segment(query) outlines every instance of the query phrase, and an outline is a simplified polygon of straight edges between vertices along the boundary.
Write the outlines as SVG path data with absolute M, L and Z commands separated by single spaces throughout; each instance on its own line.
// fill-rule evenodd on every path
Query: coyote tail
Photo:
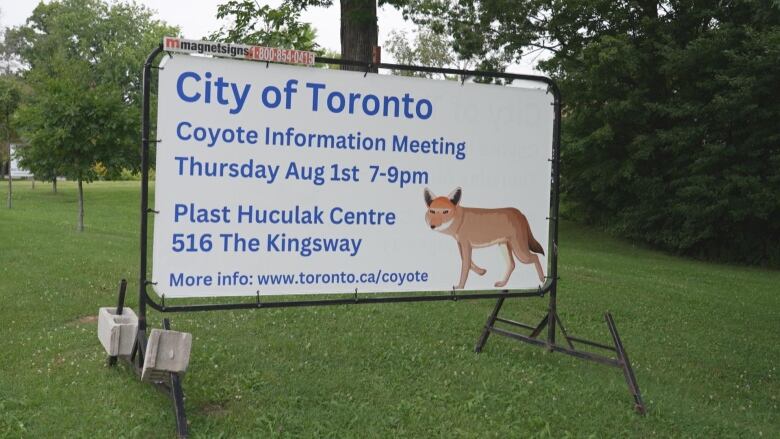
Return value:
M 534 252 L 540 254 L 545 255 L 544 249 L 543 248 L 539 242 L 534 238 L 529 227 L 528 230 L 528 237 L 529 249 Z
M 544 250 L 540 243 L 535 239 L 531 231 L 530 225 L 526 217 L 521 214 L 521 220 L 524 224 L 527 231 L 528 245 L 531 251 L 538 254 L 545 255 Z

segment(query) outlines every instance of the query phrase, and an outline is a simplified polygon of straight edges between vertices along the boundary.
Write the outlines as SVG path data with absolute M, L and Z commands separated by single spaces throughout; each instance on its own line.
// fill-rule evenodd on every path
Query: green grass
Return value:
M 602 313 L 612 311 L 633 364 L 650 413 L 645 418 L 635 414 L 621 372 L 492 335 L 482 354 L 473 354 L 473 346 L 492 304 L 488 301 L 371 305 L 171 315 L 173 326 L 195 336 L 190 368 L 183 382 L 192 437 L 425 437 L 780 437 L 778 362 L 780 358 L 780 272 L 691 261 L 632 246 L 585 227 L 565 222 L 561 229 L 560 315 L 572 334 L 606 342 L 609 338 Z M 129 306 L 136 308 L 139 182 L 97 183 L 86 186 L 86 232 L 76 233 L 76 186 L 61 183 L 60 194 L 51 194 L 50 185 L 16 182 L 14 209 L 5 209 L 6 183 L 0 185 L 0 390 L 0 437 L 173 437 L 175 424 L 168 399 L 149 385 L 137 381 L 126 365 L 108 369 L 93 319 L 98 307 L 114 305 L 118 279 L 129 278 Z M 544 313 L 544 299 L 509 300 L 502 313 L 508 317 L 535 323 Z M 150 313 L 150 322 L 159 328 L 162 315 Z

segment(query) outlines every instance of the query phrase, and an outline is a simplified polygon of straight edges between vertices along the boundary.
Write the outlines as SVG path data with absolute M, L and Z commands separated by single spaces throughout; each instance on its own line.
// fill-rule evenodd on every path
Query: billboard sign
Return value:
M 152 281 L 157 294 L 168 298 L 261 295 L 393 292 L 521 290 L 543 285 L 547 271 L 554 99 L 544 88 L 512 87 L 362 73 L 175 54 L 165 60 L 159 78 L 155 204 Z

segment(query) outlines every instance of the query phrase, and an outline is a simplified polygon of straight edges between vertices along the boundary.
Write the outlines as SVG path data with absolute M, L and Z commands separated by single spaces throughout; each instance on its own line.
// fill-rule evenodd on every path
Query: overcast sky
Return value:
M 183 38 L 200 39 L 218 29 L 222 24 L 215 17 L 218 5 L 228 0 L 137 0 L 137 2 L 143 4 L 156 11 L 159 18 L 170 24 L 180 26 Z M 317 29 L 317 41 L 320 46 L 339 52 L 340 47 L 339 34 L 339 8 L 335 6 L 330 8 L 314 8 L 302 14 L 302 20 L 310 23 Z M 38 0 L 0 0 L 0 25 L 4 27 L 17 26 L 23 24 L 34 8 L 38 4 Z M 379 44 L 383 45 L 392 30 L 403 30 L 410 31 L 415 26 L 404 21 L 399 11 L 389 6 L 379 8 Z M 527 73 L 533 71 L 529 63 L 519 66 L 513 66 L 510 71 Z M 394 61 L 386 50 L 382 54 L 383 61 L 388 62 Z M 261 4 L 278 5 L 282 0 L 265 1 L 259 0 Z

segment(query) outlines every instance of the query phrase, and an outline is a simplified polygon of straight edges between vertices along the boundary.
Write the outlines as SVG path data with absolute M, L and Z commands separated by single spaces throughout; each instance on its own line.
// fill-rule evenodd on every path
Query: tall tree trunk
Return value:
M 6 111 L 6 120 L 5 124 L 6 128 L 6 139 L 8 147 L 8 193 L 7 206 L 10 210 L 12 207 L 12 186 L 11 163 L 11 146 L 10 142 L 9 121 L 9 115 Z
M 57 179 L 55 176 L 52 181 L 53 186 L 52 187 L 52 192 L 56 194 L 57 192 Z
M 341 59 L 365 62 L 367 64 L 372 62 L 373 48 L 378 45 L 377 6 L 376 0 L 340 0 L 341 12 L 340 36 L 341 44 Z M 345 70 L 352 70 L 365 71 L 365 67 L 349 66 L 341 66 Z M 377 68 L 370 71 L 376 72 Z
M 8 187 L 7 202 L 7 206 L 10 210 L 12 207 L 12 180 L 11 171 L 10 148 L 10 143 L 9 146 L 9 157 L 7 169 L 8 171 Z
M 83 187 L 83 182 L 79 177 L 78 182 L 78 210 L 79 208 L 78 217 L 78 231 L 83 232 L 84 230 L 84 210 Z

